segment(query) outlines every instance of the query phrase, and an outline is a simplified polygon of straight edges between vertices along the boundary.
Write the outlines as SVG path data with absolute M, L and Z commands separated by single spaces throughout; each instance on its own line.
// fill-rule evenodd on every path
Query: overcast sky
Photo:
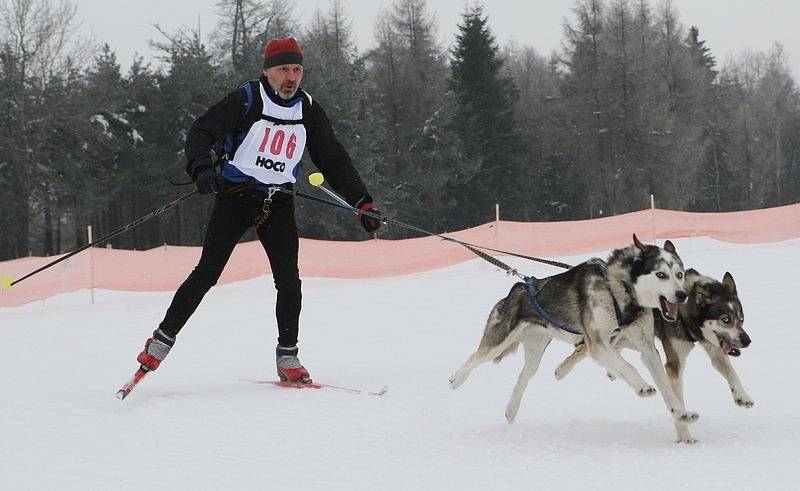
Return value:
M 673 0 L 683 25 L 699 25 L 701 37 L 721 62 L 747 49 L 755 51 L 767 50 L 776 41 L 783 44 L 796 77 L 800 72 L 800 28 L 798 24 L 799 0 Z M 217 23 L 215 6 L 218 0 L 72 0 L 78 6 L 82 33 L 93 35 L 97 42 L 108 42 L 125 68 L 137 52 L 148 58 L 152 56 L 147 40 L 159 37 L 153 26 L 155 22 L 168 29 L 184 26 L 193 27 L 200 25 L 204 33 L 211 33 Z M 542 55 L 560 47 L 563 20 L 570 17 L 574 0 L 492 0 L 483 2 L 493 31 L 500 44 L 504 45 L 513 39 L 520 45 L 534 46 Z M 345 0 L 344 4 L 352 20 L 356 41 L 361 52 L 373 45 L 373 25 L 378 12 L 391 6 L 392 0 Z M 467 3 L 463 0 L 427 0 L 428 8 L 436 17 L 442 46 L 452 45 L 460 14 Z M 304 24 L 317 8 L 327 8 L 329 0 L 295 0 L 298 16 Z

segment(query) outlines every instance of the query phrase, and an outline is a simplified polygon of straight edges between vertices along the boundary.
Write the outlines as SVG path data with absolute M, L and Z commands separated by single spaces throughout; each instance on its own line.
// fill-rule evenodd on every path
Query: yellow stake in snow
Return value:
M 321 186 L 324 181 L 324 178 L 322 174 L 323 173 L 317 172 L 309 175 L 308 180 L 310 184 L 316 187 L 317 187 Z
M 0 276 L 0 290 L 7 291 L 11 289 L 12 287 L 12 283 L 14 283 L 14 279 L 12 277 L 8 276 Z

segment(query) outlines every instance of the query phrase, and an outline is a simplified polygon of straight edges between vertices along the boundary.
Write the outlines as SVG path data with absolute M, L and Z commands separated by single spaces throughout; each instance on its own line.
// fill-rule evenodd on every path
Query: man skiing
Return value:
M 211 287 L 215 285 L 237 242 L 249 227 L 254 227 L 268 257 L 277 292 L 276 313 L 279 334 L 276 355 L 277 372 L 282 381 L 310 383 L 311 377 L 298 358 L 298 323 L 301 306 L 301 283 L 298 271 L 298 236 L 292 195 L 278 191 L 274 187 L 290 190 L 298 177 L 304 148 L 308 149 L 310 157 L 332 186 L 351 205 L 363 211 L 378 213 L 346 150 L 337 139 L 322 107 L 299 87 L 303 76 L 303 52 L 296 39 L 291 37 L 271 40 L 265 48 L 263 72 L 260 78 L 248 82 L 229 94 L 196 120 L 188 131 L 185 147 L 187 170 L 200 193 L 216 193 L 215 204 L 208 226 L 199 263 L 176 292 L 163 320 L 136 359 L 144 370 L 155 371 L 174 345 L 177 335 Z M 212 147 L 224 138 L 221 172 L 215 172 L 211 156 Z M 360 213 L 361 226 L 369 233 L 380 228 L 380 220 Z

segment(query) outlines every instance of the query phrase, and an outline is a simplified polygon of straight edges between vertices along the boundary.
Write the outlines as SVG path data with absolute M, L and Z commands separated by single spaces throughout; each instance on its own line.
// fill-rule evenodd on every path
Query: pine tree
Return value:
M 563 137 L 569 130 L 562 97 L 560 91 L 560 77 L 558 71 L 558 61 L 555 55 L 545 58 L 529 47 L 518 47 L 512 44 L 505 52 L 505 58 L 519 93 L 515 107 L 515 123 L 524 142 L 523 161 L 528 163 L 530 172 L 519 172 L 518 187 L 527 191 L 536 189 L 516 201 L 520 218 L 526 221 L 556 219 L 564 220 L 572 217 L 572 213 L 580 213 L 584 192 L 579 186 L 580 180 L 574 177 L 574 160 L 569 157 L 568 150 L 571 140 Z
M 371 142 L 375 171 L 368 179 L 384 210 L 401 219 L 420 219 L 433 228 L 446 203 L 443 191 L 434 187 L 448 180 L 450 162 L 440 160 L 450 152 L 445 149 L 451 139 L 442 133 L 441 118 L 447 114 L 446 73 L 445 59 L 435 40 L 435 23 L 424 0 L 397 0 L 391 12 L 382 14 L 376 25 L 377 47 L 369 53 L 367 62 L 369 82 L 367 90 L 366 113 L 370 123 L 364 134 Z M 419 207 L 421 199 L 427 199 L 428 207 Z M 392 234 L 403 231 L 390 230 L 387 234 Z
M 730 107 L 726 102 L 728 92 L 723 81 L 718 79 L 715 59 L 705 40 L 701 40 L 698 26 L 691 26 L 685 42 L 695 69 L 695 74 L 705 81 L 705 93 L 698 103 L 708 116 L 703 125 L 705 138 L 708 143 L 705 157 L 697 174 L 698 186 L 692 201 L 692 208 L 701 211 L 722 211 L 721 200 L 721 174 L 727 148 L 730 143 L 730 134 L 726 129 L 726 109 Z
M 606 126 L 606 104 L 600 72 L 602 61 L 604 26 L 602 22 L 604 7 L 600 0 L 577 1 L 573 10 L 576 20 L 574 24 L 564 24 L 564 42 L 565 50 L 560 60 L 565 69 L 561 79 L 561 90 L 565 112 L 565 119 L 559 126 L 563 128 L 565 139 L 573 143 L 565 145 L 565 160 L 574 162 L 578 171 L 573 185 L 586 190 L 583 201 L 574 204 L 588 219 L 609 211 L 613 198 L 613 189 L 610 189 L 608 176 L 611 175 Z
M 576 4 L 576 25 L 567 25 L 565 63 L 568 69 L 563 79 L 562 91 L 574 126 L 575 143 L 570 150 L 584 178 L 589 215 L 622 213 L 643 208 L 649 202 L 648 194 L 654 194 L 659 206 L 683 209 L 692 203 L 698 180 L 698 173 L 709 145 L 705 104 L 711 87 L 707 67 L 695 61 L 696 56 L 680 34 L 683 29 L 670 2 L 664 2 L 653 16 L 646 0 L 640 0 L 634 9 L 626 0 L 614 0 L 607 9 L 601 0 L 584 0 Z
M 89 111 L 84 116 L 91 126 L 90 133 L 86 135 L 86 146 L 84 153 L 86 165 L 85 188 L 90 192 L 85 193 L 78 208 L 91 212 L 87 222 L 92 224 L 96 233 L 102 235 L 113 229 L 118 221 L 114 215 L 114 208 L 122 204 L 125 187 L 131 180 L 128 170 L 122 165 L 121 156 L 126 146 L 124 135 L 128 125 L 122 114 L 125 100 L 121 67 L 117 61 L 116 56 L 106 43 L 94 61 L 94 66 L 86 73 L 85 84 L 82 96 Z
M 751 53 L 729 67 L 725 75 L 737 81 L 741 90 L 741 99 L 735 119 L 736 146 L 733 152 L 731 166 L 732 171 L 744 177 L 744 192 L 739 195 L 745 198 L 742 207 L 757 208 L 785 203 L 797 198 L 787 192 L 791 187 L 792 169 L 797 166 L 795 157 L 797 137 L 793 134 L 798 112 L 798 91 L 790 74 L 786 58 L 780 45 L 776 44 L 768 53 Z
M 187 177 L 179 166 L 172 167 L 171 155 L 159 145 L 162 131 L 158 108 L 160 98 L 157 73 L 141 58 L 135 58 L 129 69 L 125 81 L 126 98 L 124 111 L 125 117 L 130 123 L 130 131 L 126 136 L 130 144 L 125 160 L 131 171 L 130 190 L 128 194 L 130 201 L 126 223 L 151 211 L 154 203 L 161 203 L 170 199 L 175 189 L 163 176 L 167 175 L 175 181 L 187 182 Z M 163 244 L 161 221 L 161 216 L 132 230 L 130 235 L 133 246 L 138 249 L 147 249 Z
M 48 109 L 49 117 L 41 123 L 40 129 L 42 136 L 38 150 L 47 165 L 41 168 L 41 176 L 37 192 L 40 196 L 37 200 L 43 215 L 42 229 L 44 234 L 43 249 L 45 254 L 57 254 L 69 243 L 66 238 L 70 234 L 61 223 L 77 209 L 76 201 L 83 199 L 85 195 L 93 193 L 95 189 L 86 185 L 87 176 L 93 176 L 94 169 L 87 165 L 83 144 L 86 140 L 90 124 L 87 107 L 81 96 L 84 86 L 84 69 L 78 65 L 65 64 L 61 71 L 49 79 L 47 89 L 43 95 L 43 101 Z
M 488 20 L 479 4 L 464 10 L 456 39 L 456 43 L 452 50 L 450 87 L 454 94 L 457 108 L 453 122 L 453 128 L 464 144 L 464 158 L 475 164 L 474 171 L 468 175 L 455 175 L 453 181 L 459 183 L 451 187 L 454 207 L 471 224 L 481 223 L 493 218 L 493 200 L 516 193 L 520 172 L 526 172 L 519 167 L 520 140 L 514 125 L 514 101 L 517 95 L 513 80 L 503 71 L 504 62 L 488 26 Z
M 0 132 L 0 146 L 5 150 L 3 161 L 12 167 L 11 178 L 7 185 L 12 203 L 12 226 L 9 235 L 13 235 L 15 257 L 24 256 L 32 252 L 33 244 L 45 244 L 45 234 L 36 234 L 35 240 L 31 240 L 32 225 L 42 211 L 44 219 L 53 219 L 49 212 L 49 189 L 48 176 L 53 170 L 54 155 L 52 146 L 46 147 L 40 143 L 46 139 L 52 126 L 52 108 L 48 106 L 51 82 L 58 85 L 62 73 L 70 72 L 77 48 L 69 35 L 75 26 L 76 8 L 68 2 L 54 4 L 45 0 L 20 0 L 0 7 L 0 41 L 2 45 L 4 84 L 8 126 Z M 49 245 L 52 250 L 52 237 L 48 237 Z M 37 246 L 36 253 L 45 252 Z
M 354 165 L 368 183 L 373 168 L 371 151 L 368 140 L 364 135 L 368 122 L 364 116 L 366 100 L 366 75 L 363 60 L 355 47 L 351 30 L 351 22 L 341 0 L 333 0 L 326 12 L 317 11 L 301 39 L 304 52 L 304 74 L 302 86 L 325 110 L 337 136 L 352 157 Z M 323 238 L 355 239 L 364 237 L 353 222 L 352 217 L 328 210 L 322 211 L 314 204 L 297 202 L 298 214 L 303 218 L 298 221 L 301 234 L 306 237 Z M 307 154 L 304 158 L 304 172 L 300 179 L 304 180 L 311 169 Z
M 13 142 L 17 127 L 15 111 L 17 104 L 15 98 L 19 68 L 19 60 L 9 45 L 5 44 L 0 52 L 0 180 L 11 185 L 10 188 L 15 185 L 21 173 L 19 167 L 14 165 Z M 18 213 L 17 207 L 21 205 L 17 201 L 18 195 L 14 192 L 2 192 L 0 196 L 0 230 L 4 230 L 0 235 L 0 261 L 16 257 L 18 231 L 16 218 Z
M 193 122 L 226 94 L 238 86 L 223 75 L 222 70 L 204 44 L 198 30 L 190 30 L 167 35 L 168 42 L 159 45 L 163 59 L 167 64 L 167 71 L 160 73 L 157 79 L 159 89 L 159 99 L 153 108 L 153 115 L 159 122 L 157 141 L 163 156 L 164 171 L 171 175 L 182 175 L 186 165 L 183 149 L 187 131 Z M 202 244 L 203 231 L 213 204 L 205 198 L 188 202 L 163 219 L 167 233 L 164 241 L 176 244 Z M 260 70 L 260 65 L 254 71 L 255 76 Z

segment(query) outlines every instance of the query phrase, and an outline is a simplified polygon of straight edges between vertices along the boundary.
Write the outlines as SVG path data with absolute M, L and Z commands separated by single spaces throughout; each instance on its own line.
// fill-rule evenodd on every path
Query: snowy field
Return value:
M 136 368 L 135 356 L 162 316 L 172 293 L 96 292 L 97 304 L 88 306 L 88 292 L 68 294 L 14 309 L 0 309 L 0 386 L 0 489 L 154 489 L 439 490 L 594 489 L 796 489 L 800 471 L 800 397 L 798 391 L 800 330 L 792 317 L 798 298 L 797 273 L 800 269 L 800 240 L 770 245 L 739 246 L 702 239 L 674 241 L 686 264 L 719 279 L 727 269 L 736 278 L 753 344 L 733 363 L 756 406 L 748 410 L 735 406 L 727 385 L 698 347 L 690 356 L 686 379 L 687 407 L 702 416 L 691 430 L 700 443 L 690 446 L 673 443 L 674 430 L 660 396 L 641 400 L 623 382 L 609 382 L 600 366 L 586 360 L 563 381 L 555 381 L 552 371 L 572 347 L 554 340 L 529 387 L 514 425 L 505 423 L 504 409 L 522 363 L 522 354 L 479 367 L 459 391 L 448 390 L 448 376 L 475 350 L 490 308 L 512 286 L 512 279 L 479 260 L 442 270 L 393 279 L 359 280 L 305 279 L 300 358 L 319 382 L 374 390 L 387 383 L 391 390 L 382 397 L 357 395 L 331 390 L 295 390 L 251 383 L 245 379 L 274 380 L 274 295 L 270 276 L 214 288 L 180 336 L 169 358 L 122 403 L 113 396 Z M 543 276 L 558 270 L 514 260 L 521 271 Z M 650 379 L 632 352 L 625 354 Z M 558 258 L 574 264 L 584 258 Z

